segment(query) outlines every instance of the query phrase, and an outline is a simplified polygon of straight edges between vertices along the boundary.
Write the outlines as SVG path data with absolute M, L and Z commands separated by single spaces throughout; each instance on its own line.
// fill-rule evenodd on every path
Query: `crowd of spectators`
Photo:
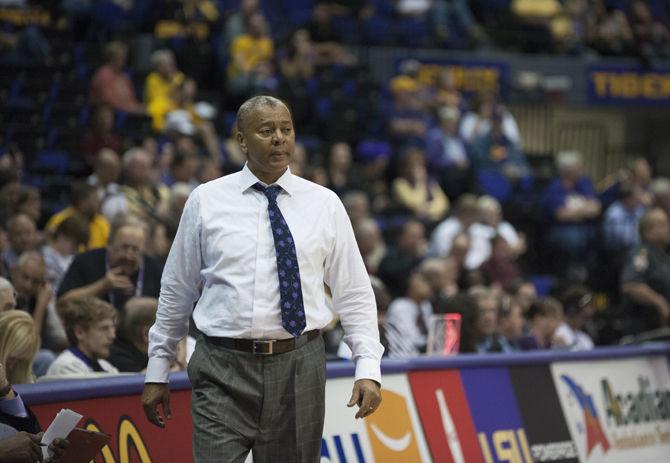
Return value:
M 379 44 L 392 45 L 407 33 L 426 46 L 498 46 L 496 32 L 527 28 L 558 52 L 665 56 L 669 41 L 664 2 L 590 0 L 493 2 L 497 8 L 506 3 L 508 15 L 491 16 L 484 1 L 466 2 L 462 0 L 292 2 L 309 8 L 278 12 L 277 3 L 243 0 L 232 10 L 228 2 L 175 0 L 153 10 L 150 1 L 103 2 L 113 13 L 102 24 L 95 2 L 63 1 L 57 15 L 82 40 L 95 52 L 81 92 L 90 113 L 88 128 L 78 124 L 76 149 L 69 155 L 83 166 L 70 185 L 70 197 L 55 210 L 45 205 L 55 203 L 34 187 L 20 146 L 3 145 L 0 161 L 0 363 L 7 367 L 9 382 L 30 382 L 36 379 L 141 372 L 147 364 L 147 331 L 155 315 L 161 271 L 188 194 L 198 185 L 241 168 L 245 161 L 235 141 L 234 111 L 241 100 L 259 92 L 283 97 L 292 108 L 298 140 L 290 171 L 336 191 L 347 210 L 376 295 L 382 339 L 389 357 L 423 355 L 436 318 L 453 312 L 461 315 L 460 352 L 513 352 L 537 349 L 584 349 L 619 341 L 620 336 L 666 328 L 670 320 L 670 265 L 666 251 L 670 243 L 670 179 L 655 177 L 647 160 L 638 157 L 596 186 L 586 173 L 580 152 L 555 152 L 555 177 L 539 183 L 524 152 L 524 138 L 513 116 L 494 91 L 461 94 L 447 68 L 428 84 L 418 78 L 419 62 L 407 59 L 389 82 L 372 82 L 365 63 L 350 45 L 366 43 L 366 34 L 378 34 Z M 1 37 L 3 63 L 48 65 L 52 57 L 37 28 L 26 28 L 44 48 L 21 52 L 22 30 Z M 347 356 L 336 319 L 326 335 L 331 359 Z M 1 324 L 13 313 L 29 313 L 31 335 Z M 144 32 L 148 26 L 153 36 L 148 52 L 128 38 L 127 31 Z M 193 342 L 185 338 L 173 369 L 184 370 Z M 531 204 L 532 228 L 525 227 L 517 211 Z M 128 59 L 144 52 L 148 60 L 143 71 Z M 105 25 L 103 41 L 90 24 Z M 392 35 L 383 38 L 387 20 Z

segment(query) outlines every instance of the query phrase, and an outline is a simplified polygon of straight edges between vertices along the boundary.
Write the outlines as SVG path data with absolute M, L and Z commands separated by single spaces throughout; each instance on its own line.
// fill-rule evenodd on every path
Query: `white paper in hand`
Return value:
M 45 461 L 49 455 L 48 447 L 55 438 L 66 438 L 82 418 L 83 416 L 69 409 L 62 409 L 56 416 L 42 437 L 41 443 L 45 444 L 42 448 L 43 456 Z

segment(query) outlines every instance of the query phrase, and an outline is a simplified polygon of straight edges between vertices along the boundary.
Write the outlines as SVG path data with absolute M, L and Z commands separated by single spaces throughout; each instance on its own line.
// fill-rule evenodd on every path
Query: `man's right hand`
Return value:
M 20 432 L 9 437 L 0 440 L 0 463 L 33 463 L 37 461 L 42 462 L 44 458 L 39 443 L 42 437 L 24 432 Z
M 144 411 L 147 418 L 151 423 L 161 428 L 165 428 L 165 422 L 164 417 L 171 420 L 169 385 L 166 383 L 145 383 L 145 384 L 141 400 Z M 164 416 L 161 416 L 158 410 L 159 403 L 162 407 Z
M 105 275 L 105 285 L 111 290 L 118 290 L 129 294 L 133 292 L 134 288 L 133 284 L 128 276 L 122 273 L 124 271 L 119 267 L 109 269 Z

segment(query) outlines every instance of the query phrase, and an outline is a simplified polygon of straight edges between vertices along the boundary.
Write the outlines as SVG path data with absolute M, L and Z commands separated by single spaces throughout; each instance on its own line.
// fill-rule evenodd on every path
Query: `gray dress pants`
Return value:
M 254 463 L 319 463 L 325 408 L 325 358 L 323 337 L 319 337 L 289 352 L 264 356 L 226 348 L 207 342 L 203 336 L 199 339 L 188 366 L 188 375 L 192 384 L 193 450 L 195 463 L 243 463 L 250 450 L 253 450 Z

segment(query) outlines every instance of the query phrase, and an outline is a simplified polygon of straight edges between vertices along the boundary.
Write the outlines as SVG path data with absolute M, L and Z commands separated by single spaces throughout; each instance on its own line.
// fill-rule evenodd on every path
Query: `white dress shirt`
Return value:
M 286 339 L 292 336 L 282 328 L 275 248 L 267 210 L 268 202 L 264 194 L 251 187 L 259 181 L 246 165 L 241 171 L 201 185 L 189 196 L 163 272 L 156 321 L 149 333 L 149 361 L 145 382 L 167 382 L 171 359 L 175 356 L 176 343 L 187 334 L 191 311 L 198 330 L 209 336 L 257 339 Z M 355 379 L 368 378 L 380 382 L 380 364 L 383 348 L 379 340 L 375 299 L 348 217 L 340 200 L 332 191 L 291 174 L 289 169 L 275 182 L 282 188 L 277 198 L 278 205 L 295 241 L 306 317 L 306 331 L 325 328 L 333 317 L 327 305 L 324 283 L 332 289 L 334 311 L 339 313 L 345 333 L 344 341 L 351 347 L 356 368 Z

